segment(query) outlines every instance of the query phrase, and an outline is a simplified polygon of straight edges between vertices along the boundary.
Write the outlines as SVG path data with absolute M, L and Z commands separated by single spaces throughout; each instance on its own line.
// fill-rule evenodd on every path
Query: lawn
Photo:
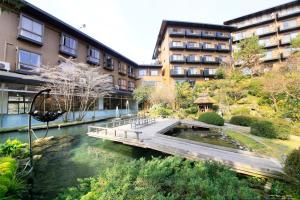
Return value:
M 292 150 L 300 147 L 300 137 L 298 136 L 291 136 L 290 140 L 271 139 L 260 137 L 245 133 L 239 133 L 231 130 L 227 130 L 226 133 L 228 136 L 255 152 L 260 154 L 270 156 L 276 158 L 282 162 L 283 162 L 287 154 L 289 154 Z

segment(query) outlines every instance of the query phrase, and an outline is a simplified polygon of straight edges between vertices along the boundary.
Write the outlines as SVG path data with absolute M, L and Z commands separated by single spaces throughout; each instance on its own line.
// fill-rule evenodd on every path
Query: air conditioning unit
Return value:
M 10 63 L 2 61 L 0 61 L 0 69 L 3 70 L 9 71 L 10 69 Z

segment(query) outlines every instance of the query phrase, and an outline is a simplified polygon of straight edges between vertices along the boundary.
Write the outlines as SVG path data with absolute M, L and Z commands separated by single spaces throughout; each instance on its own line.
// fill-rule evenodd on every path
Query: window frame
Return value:
M 89 45 L 88 48 L 87 62 L 91 64 L 98 65 L 100 64 L 101 56 L 100 50 L 93 46 Z M 95 56 L 90 55 L 91 50 L 98 51 L 99 55 L 99 58 L 93 57 Z
M 17 71 L 30 74 L 37 74 L 39 73 L 39 69 L 41 65 L 42 61 L 42 54 L 37 52 L 32 51 L 21 48 L 18 49 L 17 58 L 18 58 L 17 61 Z M 20 53 L 21 51 L 30 52 L 28 53 L 39 55 L 39 59 L 40 65 L 38 66 L 34 66 L 36 65 L 28 64 L 23 62 L 21 63 L 30 67 L 32 67 L 33 70 L 31 71 L 23 69 L 21 69 L 20 62 L 21 64 L 20 59 Z M 38 69 L 37 72 L 33 69 Z
M 42 46 L 44 41 L 45 26 L 43 22 L 23 13 L 20 14 L 18 29 L 18 39 L 22 39 L 35 44 Z M 22 27 L 23 18 L 26 18 L 32 21 L 41 25 L 42 27 L 42 34 L 40 35 L 33 32 Z M 41 41 L 37 41 L 33 39 L 23 35 L 21 35 L 21 30 L 23 30 L 30 33 L 41 37 Z
M 62 32 L 61 35 L 60 41 L 59 52 L 66 55 L 76 58 L 77 57 L 78 45 L 78 40 L 74 37 L 66 33 Z M 75 42 L 75 49 L 73 49 L 65 45 L 64 44 L 64 38 L 67 37 L 74 40 Z M 66 47 L 67 49 L 71 49 L 75 51 L 75 53 L 70 52 L 66 50 L 62 49 L 62 47 Z

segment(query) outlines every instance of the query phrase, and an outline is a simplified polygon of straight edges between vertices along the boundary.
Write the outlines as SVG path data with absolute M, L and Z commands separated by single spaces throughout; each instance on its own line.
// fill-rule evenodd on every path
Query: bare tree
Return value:
M 167 104 L 171 106 L 174 106 L 175 102 L 176 95 L 175 88 L 174 86 L 169 86 L 162 84 L 161 84 L 157 86 L 151 94 L 150 98 L 150 102 L 153 104 L 164 103 L 162 104 Z
M 61 109 L 67 112 L 63 119 L 67 122 L 69 113 L 77 108 L 79 112 L 78 120 L 82 120 L 85 116 L 87 111 L 91 109 L 95 104 L 98 98 L 105 95 L 112 91 L 113 87 L 112 79 L 111 75 L 107 74 L 100 74 L 99 67 L 92 66 L 82 63 L 76 63 L 75 61 L 61 57 L 63 61 L 60 65 L 54 66 L 42 66 L 40 69 L 40 76 L 48 81 L 41 87 L 50 88 L 55 96 L 56 101 Z

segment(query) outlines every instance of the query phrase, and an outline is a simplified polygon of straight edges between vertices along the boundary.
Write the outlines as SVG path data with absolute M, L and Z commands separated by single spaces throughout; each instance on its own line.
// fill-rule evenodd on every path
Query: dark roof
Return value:
M 233 23 L 239 22 L 247 19 L 250 18 L 258 16 L 265 14 L 268 14 L 278 10 L 290 7 L 296 5 L 300 3 L 300 0 L 295 0 L 297 1 L 294 1 L 283 4 L 266 9 L 256 12 L 246 15 L 233 19 L 225 21 L 224 23 L 225 25 L 229 25 Z
M 21 1 L 25 4 L 21 7 L 21 11 L 29 14 L 41 20 L 42 21 L 46 22 L 55 26 L 67 33 L 81 39 L 85 41 L 91 45 L 104 51 L 112 56 L 116 57 L 125 62 L 136 67 L 138 64 L 109 47 L 100 42 L 79 30 L 66 23 L 50 14 L 24 0 Z
M 232 31 L 236 28 L 232 26 L 222 25 L 213 24 L 201 23 L 191 22 L 177 21 L 163 20 L 160 28 L 156 43 L 155 48 L 153 54 L 153 59 L 155 59 L 156 50 L 160 45 L 163 39 L 168 26 L 178 27 L 197 28 L 203 28 L 221 30 L 228 31 Z
M 136 67 L 139 68 L 162 68 L 162 65 L 160 64 L 140 64 Z

